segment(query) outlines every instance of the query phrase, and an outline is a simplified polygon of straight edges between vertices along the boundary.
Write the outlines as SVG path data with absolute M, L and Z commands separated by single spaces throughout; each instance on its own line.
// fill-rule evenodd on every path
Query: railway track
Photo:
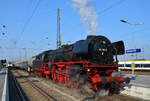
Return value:
M 28 100 L 25 96 L 17 81 L 16 79 L 10 70 L 8 72 L 9 86 L 9 96 L 10 94 L 9 99 L 11 101 L 28 101 Z
M 18 89 L 19 94 L 22 101 L 26 101 L 25 97 L 22 91 L 21 90 L 20 86 L 19 86 L 17 81 L 16 80 L 14 76 L 14 81 L 17 89 Z
M 29 81 L 33 88 L 34 88 L 41 94 L 49 100 L 52 101 L 57 101 L 55 98 L 47 93 L 42 89 L 35 84 L 29 80 Z
M 55 97 L 59 101 L 139 101 L 139 100 L 132 98 L 120 95 L 116 95 L 101 97 L 93 98 L 95 97 L 90 97 L 85 94 L 83 94 L 77 91 L 74 90 L 76 89 L 68 88 L 66 87 L 61 84 L 58 84 L 44 78 L 34 77 L 29 77 L 27 73 L 23 71 L 16 71 L 14 72 L 18 75 L 16 76 L 23 78 L 23 81 L 19 82 L 22 83 L 28 82 L 29 85 L 37 91 L 48 101 L 56 101 Z M 36 100 L 31 100 L 34 101 L 38 101 Z M 64 96 L 65 98 L 65 99 L 63 98 Z M 41 101 L 43 101 L 42 99 Z M 57 95 L 59 96 L 56 96 Z
M 48 96 L 49 94 L 52 98 L 50 101 L 57 101 L 55 100 L 60 101 L 82 101 L 80 100 L 79 100 L 73 97 L 74 96 L 68 96 L 70 95 L 65 92 L 61 91 L 53 86 L 49 83 L 48 85 L 44 85 L 45 83 L 45 81 L 50 81 L 45 79 L 44 81 L 44 78 L 41 78 L 31 75 L 29 77 L 28 73 L 21 70 L 14 70 L 12 71 L 14 75 L 15 75 L 17 80 L 23 89 L 24 91 L 27 95 L 30 100 L 30 101 L 48 101 L 50 100 L 47 100 L 47 97 L 45 97 L 44 96 L 45 96 L 45 94 L 43 95 L 42 96 L 43 92 L 47 93 Z M 38 91 L 36 90 L 35 92 L 35 88 L 39 89 L 40 87 L 40 91 Z M 33 85 L 31 84 L 30 83 L 30 82 L 34 84 Z M 36 91 L 37 92 L 39 93 L 37 95 Z M 31 87 L 34 86 L 36 88 Z M 44 97 L 43 100 L 41 98 Z M 42 93 L 42 94 L 40 93 L 41 91 Z M 55 99 L 53 99 L 53 98 L 57 98 Z M 30 87 L 28 87 L 29 85 Z M 40 96 L 42 97 L 39 97 Z
M 46 92 L 41 88 L 34 83 L 26 77 L 22 76 L 25 81 L 26 81 L 37 91 L 44 97 L 45 97 L 47 101 L 57 101 L 55 98 Z M 16 73 L 19 75 L 22 75 L 17 71 Z M 25 101 L 25 100 L 24 99 L 24 101 Z

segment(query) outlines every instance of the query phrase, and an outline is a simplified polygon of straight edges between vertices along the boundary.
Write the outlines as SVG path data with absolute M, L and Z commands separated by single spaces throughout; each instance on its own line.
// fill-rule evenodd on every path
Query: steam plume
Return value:
M 81 18 L 82 23 L 85 25 L 86 30 L 87 34 L 93 34 L 99 31 L 98 26 L 98 16 L 93 7 L 89 5 L 93 0 L 72 0 L 73 4 L 73 6 L 72 4 L 73 8 L 77 10 L 79 15 Z

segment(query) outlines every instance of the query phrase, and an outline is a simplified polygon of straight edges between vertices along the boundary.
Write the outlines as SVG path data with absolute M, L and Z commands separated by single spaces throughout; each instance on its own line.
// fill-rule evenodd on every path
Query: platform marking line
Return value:
M 3 92 L 1 101 L 2 100 L 3 101 L 9 101 L 9 97 L 7 97 L 8 95 L 8 83 L 7 85 L 8 82 L 7 77 L 8 79 L 7 75 L 8 77 L 8 71 L 6 71 L 5 80 Z

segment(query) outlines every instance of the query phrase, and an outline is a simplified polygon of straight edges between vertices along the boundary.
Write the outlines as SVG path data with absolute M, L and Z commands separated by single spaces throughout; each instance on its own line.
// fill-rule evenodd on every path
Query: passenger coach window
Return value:
M 142 64 L 141 68 L 142 67 L 150 67 L 150 64 Z
M 123 64 L 119 64 L 119 67 L 124 67 L 124 65 Z
M 131 64 L 126 64 L 125 67 L 131 67 Z
M 135 67 L 141 67 L 141 64 L 135 64 Z

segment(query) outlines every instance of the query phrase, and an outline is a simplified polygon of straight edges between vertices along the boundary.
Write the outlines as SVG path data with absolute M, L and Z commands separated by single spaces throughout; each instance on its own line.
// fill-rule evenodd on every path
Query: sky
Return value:
M 136 24 L 144 22 L 144 25 L 136 25 L 134 28 L 134 38 L 135 48 L 139 48 L 144 49 L 144 59 L 150 59 L 150 12 L 149 14 L 150 8 L 150 0 L 0 0 L 0 60 L 5 58 L 10 61 L 21 60 L 26 59 L 24 58 L 29 58 L 38 54 L 43 51 L 50 49 L 56 49 L 57 25 L 57 8 L 60 8 L 60 26 L 61 38 L 62 44 L 70 44 L 75 42 L 79 40 L 86 39 L 87 35 L 102 35 L 107 37 L 112 42 L 123 40 L 125 45 L 125 50 L 132 49 L 132 28 L 129 24 L 121 22 L 120 20 L 123 19 L 127 21 L 132 24 Z M 129 60 L 131 55 L 126 54 L 123 56 L 119 56 L 119 60 Z M 143 52 L 137 54 L 137 58 L 142 60 L 143 56 Z M 5 25 L 5 27 L 2 26 Z

